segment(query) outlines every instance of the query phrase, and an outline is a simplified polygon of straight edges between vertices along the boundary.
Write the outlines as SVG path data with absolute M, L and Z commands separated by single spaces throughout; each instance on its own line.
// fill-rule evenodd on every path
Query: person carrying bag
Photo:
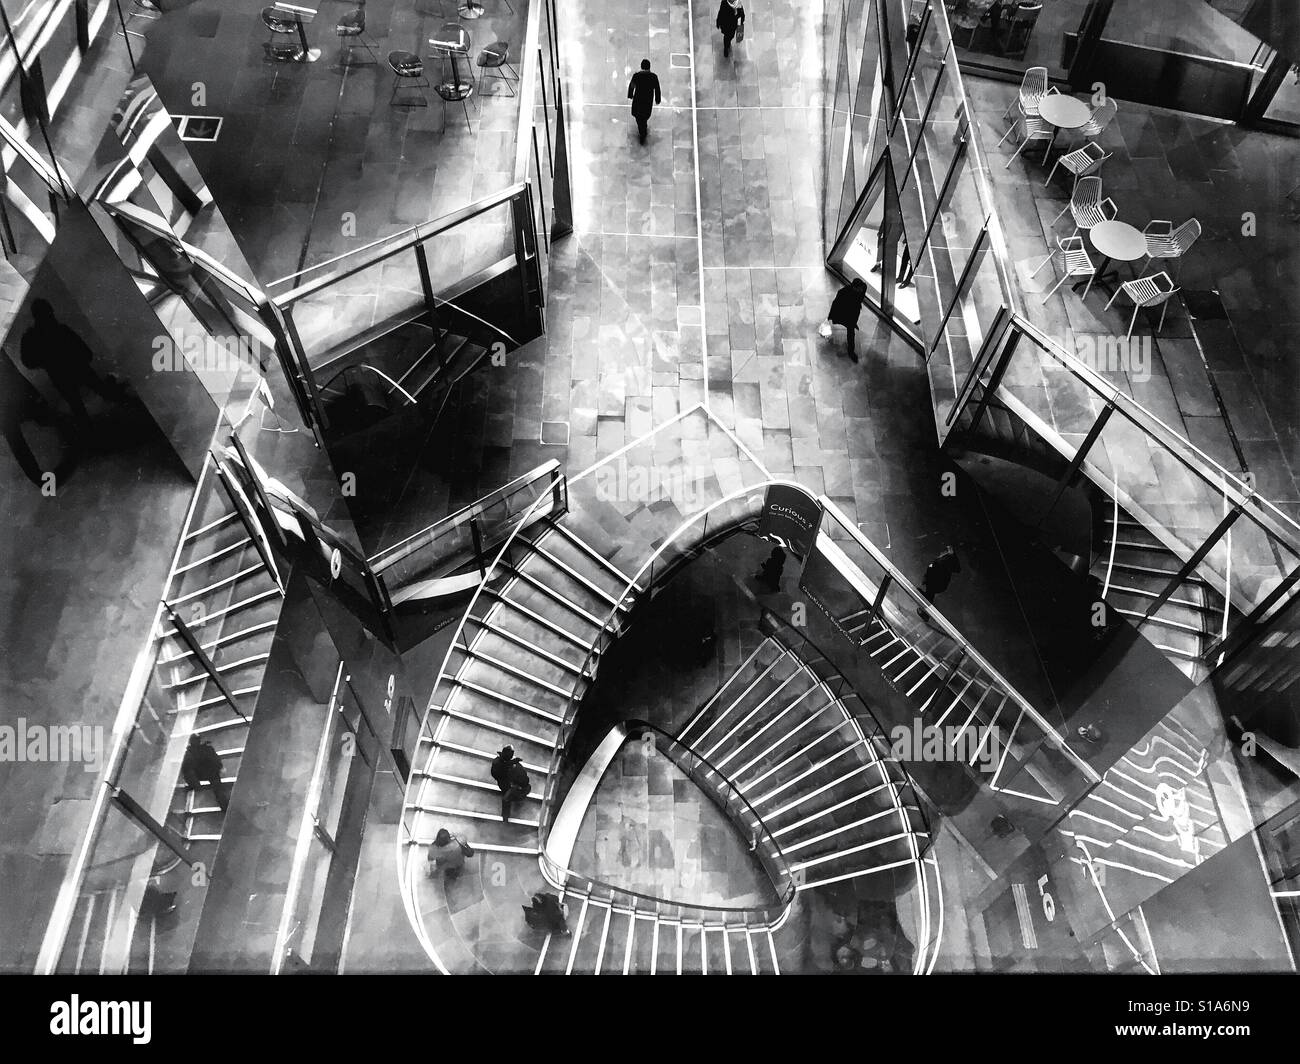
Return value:
M 723 56 L 730 57 L 732 41 L 743 42 L 746 16 L 741 0 L 722 0 L 715 21 L 716 27 L 720 30 L 724 44 Z
M 428 875 L 432 876 L 441 871 L 448 879 L 458 876 L 464 867 L 466 859 L 476 855 L 476 851 L 465 841 L 452 834 L 445 828 L 440 828 L 436 834 L 428 852 Z

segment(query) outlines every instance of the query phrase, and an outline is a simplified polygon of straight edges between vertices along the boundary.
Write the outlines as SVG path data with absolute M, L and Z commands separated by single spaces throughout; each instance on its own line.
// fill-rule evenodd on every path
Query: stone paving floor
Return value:
M 423 57 L 429 81 L 438 82 L 442 61 L 430 57 L 429 39 L 456 12 L 430 0 L 370 0 L 366 5 L 366 37 L 374 43 L 377 60 L 359 46 L 345 65 L 334 24 L 355 5 L 334 0 L 319 5 L 319 16 L 308 28 L 309 42 L 323 53 L 315 63 L 278 62 L 264 57 L 268 32 L 260 19 L 261 0 L 200 0 L 135 27 L 146 33 L 140 70 L 150 76 L 172 114 L 220 114 L 225 120 L 217 143 L 187 145 L 224 211 L 254 274 L 262 285 L 452 211 L 511 183 L 518 103 L 495 86 L 470 98 L 471 130 L 458 105 L 444 109 L 434 89 L 425 89 L 428 107 L 390 106 L 394 77 L 385 59 L 391 49 L 408 49 Z M 498 38 L 514 42 L 517 57 L 527 6 L 520 2 L 512 15 L 504 4 L 492 3 L 486 16 L 465 26 L 471 33 L 473 53 Z

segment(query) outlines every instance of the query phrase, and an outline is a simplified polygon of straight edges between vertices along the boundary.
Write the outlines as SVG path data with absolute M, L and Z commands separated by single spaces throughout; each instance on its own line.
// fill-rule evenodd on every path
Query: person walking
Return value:
M 859 278 L 838 290 L 828 313 L 828 320 L 831 324 L 844 326 L 847 333 L 847 350 L 850 358 L 855 364 L 859 361 L 856 351 L 856 334 L 858 319 L 867 290 L 866 282 Z
M 430 875 L 437 871 L 442 872 L 446 878 L 455 878 L 463 870 L 466 858 L 475 855 L 474 849 L 444 828 L 439 828 L 427 854 L 428 866 Z
M 110 401 L 121 402 L 125 397 L 123 386 L 112 377 L 101 378 L 92 366 L 93 353 L 80 335 L 57 318 L 50 303 L 38 297 L 31 305 L 33 323 L 23 334 L 20 350 L 23 364 L 29 368 L 44 370 L 54 387 L 67 403 L 77 421 L 84 426 L 90 423 L 88 411 L 81 397 L 81 390 L 87 389 Z
M 509 821 L 511 808 L 515 802 L 527 797 L 531 789 L 531 783 L 520 758 L 516 757 L 512 745 L 503 747 L 491 764 L 490 772 L 501 793 L 501 809 L 503 821 Z
M 947 590 L 953 576 L 961 571 L 960 563 L 954 547 L 949 545 L 928 564 L 923 576 L 921 589 L 928 603 L 933 604 L 937 595 Z M 922 620 L 928 620 L 928 612 L 923 608 L 918 608 L 918 614 Z
M 767 585 L 771 591 L 776 592 L 780 590 L 780 582 L 786 558 L 786 552 L 779 546 L 775 546 L 769 555 L 754 575 L 755 579 Z
M 197 735 L 191 735 L 181 766 L 182 776 L 189 788 L 196 791 L 206 784 L 210 787 L 223 814 L 227 811 L 231 787 L 222 780 L 223 766 L 222 758 L 211 744 Z
M 640 144 L 645 144 L 648 133 L 648 122 L 654 106 L 661 103 L 661 92 L 659 80 L 651 70 L 651 62 L 647 59 L 642 59 L 639 70 L 632 75 L 627 92 L 627 98 L 632 101 L 631 112 L 637 124 Z
M 745 13 L 741 0 L 721 0 L 720 6 L 714 23 L 722 35 L 724 45 L 723 56 L 730 57 L 733 39 L 744 40 Z

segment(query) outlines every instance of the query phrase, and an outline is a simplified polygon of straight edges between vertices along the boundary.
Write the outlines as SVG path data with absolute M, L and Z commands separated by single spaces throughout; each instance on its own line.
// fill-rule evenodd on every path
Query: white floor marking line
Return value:
M 709 410 L 709 385 L 708 372 L 707 325 L 704 284 L 704 263 L 702 233 L 702 210 L 696 76 L 696 53 L 693 26 L 694 17 L 693 6 L 687 2 L 687 21 L 689 48 L 691 59 L 690 77 L 691 99 L 692 147 L 694 166 L 697 257 L 700 322 L 698 326 L 700 333 L 700 349 L 703 369 L 704 407 Z

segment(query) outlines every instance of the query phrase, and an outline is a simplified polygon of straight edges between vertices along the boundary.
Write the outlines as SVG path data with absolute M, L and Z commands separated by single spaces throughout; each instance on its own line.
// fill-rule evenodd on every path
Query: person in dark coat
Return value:
M 961 571 L 959 559 L 953 546 L 949 545 L 928 564 L 923 576 L 921 589 L 928 603 L 933 604 L 936 596 L 947 589 L 951 581 L 952 576 Z M 928 612 L 923 608 L 919 608 L 918 613 L 922 620 L 929 621 Z
M 737 33 L 738 27 L 743 26 L 745 19 L 745 12 L 740 0 L 722 0 L 716 17 L 715 24 L 722 34 L 724 45 L 724 56 L 730 56 L 732 43 Z
M 775 546 L 768 557 L 761 565 L 759 569 L 755 574 L 755 579 L 765 584 L 774 592 L 780 590 L 780 582 L 786 558 L 786 552 L 779 546 Z
M 850 284 L 842 287 L 836 295 L 829 310 L 828 319 L 832 324 L 845 326 L 847 334 L 847 347 L 849 356 L 854 363 L 858 362 L 855 339 L 859 315 L 867 290 L 866 283 L 860 278 L 855 280 Z
M 531 907 L 523 907 L 525 922 L 531 928 L 565 936 L 570 934 L 567 924 L 566 915 L 558 897 L 550 892 L 538 892 L 533 895 Z
M 90 418 L 81 396 L 82 388 L 87 389 L 110 401 L 121 402 L 125 398 L 122 386 L 113 378 L 101 378 L 92 366 L 93 355 L 89 347 L 78 333 L 58 319 L 48 301 L 38 298 L 30 305 L 34 323 L 24 332 L 21 342 L 21 360 L 26 367 L 44 369 L 55 388 L 68 404 L 76 420 L 84 426 L 89 424 Z
M 654 105 L 661 103 L 661 92 L 659 80 L 651 70 L 651 65 L 649 59 L 642 59 L 639 72 L 634 73 L 630 81 L 627 92 L 628 99 L 632 101 L 631 112 L 637 123 L 640 144 L 645 144 L 648 132 L 648 122 Z
M 516 757 L 512 746 L 505 746 L 491 763 L 490 772 L 501 793 L 502 821 L 509 821 L 511 807 L 515 802 L 527 797 L 531 789 L 531 783 L 520 758 Z
M 181 768 L 182 777 L 191 789 L 198 790 L 205 784 L 210 786 L 220 808 L 224 814 L 229 806 L 230 786 L 222 781 L 223 765 L 222 758 L 211 744 L 197 735 L 191 735 L 183 760 Z

